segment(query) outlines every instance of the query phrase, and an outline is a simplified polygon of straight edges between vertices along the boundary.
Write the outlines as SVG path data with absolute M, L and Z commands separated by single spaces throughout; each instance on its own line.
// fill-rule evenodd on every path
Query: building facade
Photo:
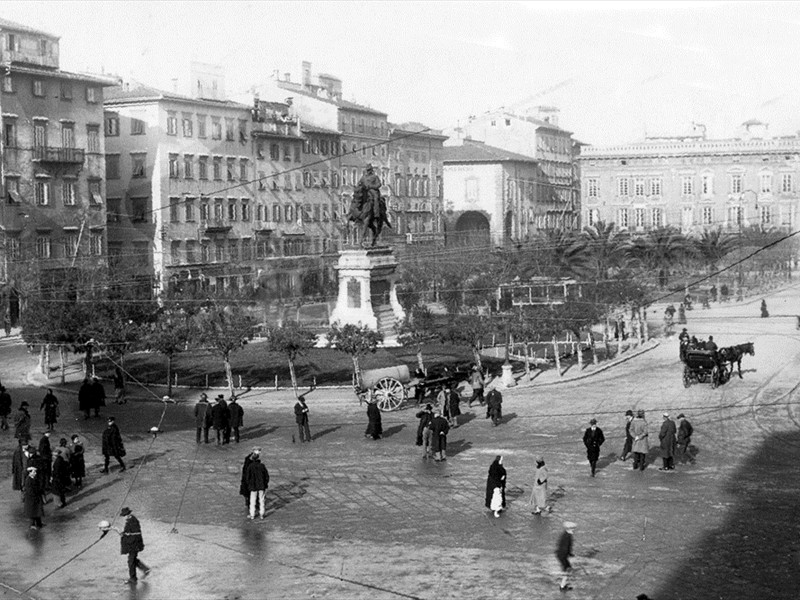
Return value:
M 18 315 L 18 296 L 75 279 L 71 274 L 76 268 L 102 269 L 106 264 L 106 192 L 103 125 L 104 88 L 115 83 L 111 78 L 66 72 L 59 69 L 59 38 L 50 34 L 0 19 L 0 61 L 4 67 L 0 100 L 3 132 L 0 148 L 5 199 L 1 204 L 0 223 L 3 233 L 2 280 L 5 284 L 5 306 L 14 322 Z
M 757 121 L 749 121 L 742 126 L 741 138 L 707 140 L 702 126 L 692 135 L 670 138 L 648 138 L 643 142 L 607 147 L 584 147 L 581 154 L 583 222 L 589 226 L 597 221 L 614 222 L 619 229 L 638 232 L 669 226 L 691 235 L 718 228 L 733 232 L 755 225 L 771 228 L 792 228 L 797 224 L 798 194 L 798 178 L 800 174 L 800 137 L 768 137 L 766 125 Z

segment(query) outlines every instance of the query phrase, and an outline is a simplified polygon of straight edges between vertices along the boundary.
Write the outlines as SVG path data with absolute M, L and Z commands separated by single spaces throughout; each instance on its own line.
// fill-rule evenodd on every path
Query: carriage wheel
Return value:
M 714 366 L 711 373 L 711 383 L 712 389 L 717 388 L 720 383 L 720 371 L 718 367 Z
M 398 409 L 407 396 L 406 388 L 396 378 L 386 377 L 379 380 L 375 385 L 373 389 L 373 397 L 377 399 L 377 404 L 381 411 L 392 411 Z
M 683 377 L 683 381 L 684 387 L 688 388 L 690 386 L 691 382 L 691 375 L 690 370 L 688 366 L 684 366 Z

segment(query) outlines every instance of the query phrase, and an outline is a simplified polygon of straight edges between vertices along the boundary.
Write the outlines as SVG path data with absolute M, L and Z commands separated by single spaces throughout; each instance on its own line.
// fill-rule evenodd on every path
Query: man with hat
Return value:
M 634 456 L 633 469 L 638 469 L 642 471 L 646 468 L 647 454 L 649 450 L 648 435 L 649 437 L 648 425 L 645 419 L 645 411 L 640 409 L 631 423 L 630 428 L 630 432 L 633 438 L 632 448 L 632 452 Z
M 91 386 L 91 405 L 94 410 L 94 416 L 99 418 L 99 409 L 106 406 L 106 393 L 103 385 L 97 376 L 93 376 Z
M 665 412 L 663 415 L 663 420 L 659 435 L 660 444 L 662 455 L 663 465 L 658 471 L 674 471 L 674 459 L 676 439 L 676 427 L 674 422 L 669 418 L 669 414 Z
M 217 446 L 227 443 L 225 436 L 229 426 L 229 410 L 223 394 L 219 394 L 216 398 L 216 402 L 212 408 L 212 423 L 215 430 Z
M 686 418 L 683 412 L 676 417 L 680 420 L 678 427 L 676 447 L 677 451 L 676 453 L 681 461 L 684 462 L 687 460 L 693 461 L 688 452 L 689 445 L 691 441 L 691 437 L 693 432 L 693 426 Z
M 201 431 L 203 434 L 204 443 L 209 443 L 209 431 L 211 424 L 211 407 L 208 401 L 208 397 L 205 393 L 201 393 L 199 401 L 194 407 L 194 411 L 196 430 L 196 443 L 201 444 Z
M 430 425 L 434 417 L 433 408 L 429 402 L 423 410 L 416 413 L 416 416 L 419 420 L 416 441 L 416 446 L 423 446 L 423 459 L 429 458 L 431 454 L 431 432 Z
M 631 423 L 634 417 L 633 411 L 629 409 L 625 414 L 626 419 L 625 432 L 625 440 L 622 452 L 620 458 L 622 461 L 626 461 L 629 454 L 631 453 L 633 441 L 633 437 L 630 431 L 631 427 Z
M 567 521 L 562 524 L 564 529 L 559 538 L 555 554 L 561 566 L 563 574 L 561 582 L 559 587 L 561 591 L 567 591 L 573 588 L 568 585 L 568 574 L 572 568 L 569 558 L 573 556 L 573 532 L 576 527 L 575 523 Z
M 31 418 L 28 409 L 28 403 L 24 401 L 20 405 L 14 421 L 15 430 L 14 431 L 14 437 L 20 440 L 24 438 L 30 439 Z
M 108 473 L 109 469 L 110 457 L 113 456 L 117 461 L 121 467 L 120 472 L 126 471 L 126 467 L 122 458 L 126 453 L 119 429 L 115 422 L 115 416 L 108 417 L 107 426 L 102 435 L 102 453 L 104 457 L 104 464 L 103 473 Z
M 583 437 L 583 441 L 587 450 L 587 457 L 590 464 L 591 472 L 591 476 L 595 477 L 596 466 L 599 458 L 600 448 L 605 440 L 603 432 L 597 425 L 597 420 L 593 417 L 590 421 L 590 427 L 586 429 Z
M 251 455 L 251 459 L 246 471 L 246 485 L 249 492 L 249 519 L 255 519 L 256 504 L 259 504 L 259 514 L 261 519 L 265 519 L 265 494 L 268 487 L 269 479 L 269 475 L 266 466 L 260 460 L 261 448 L 254 448 Z
M 301 443 L 312 441 L 309 424 L 309 408 L 305 400 L 305 394 L 298 395 L 298 400 L 293 409 L 298 430 L 299 438 Z
M 538 456 L 536 459 L 537 468 L 534 477 L 533 488 L 531 498 L 531 503 L 535 507 L 531 514 L 540 515 L 543 509 L 550 513 L 551 507 L 547 505 L 547 491 L 548 471 L 542 456 Z
M 240 427 L 243 427 L 243 408 L 238 404 L 236 395 L 232 395 L 228 404 L 229 416 L 229 427 L 227 431 L 227 441 L 230 442 L 231 433 L 232 431 L 234 439 L 237 444 L 240 442 Z
M 0 430 L 5 430 L 9 429 L 8 418 L 11 412 L 12 406 L 12 400 L 5 387 L 5 386 L 0 385 Z
M 134 515 L 129 507 L 125 507 L 120 510 L 119 515 L 125 518 L 125 524 L 123 530 L 119 532 L 121 540 L 121 554 L 128 554 L 128 561 L 129 579 L 124 583 L 135 584 L 137 581 L 137 569 L 143 571 L 143 578 L 146 578 L 150 572 L 150 568 L 145 565 L 142 561 L 138 559 L 138 554 L 144 550 L 145 546 L 143 540 L 140 523 Z

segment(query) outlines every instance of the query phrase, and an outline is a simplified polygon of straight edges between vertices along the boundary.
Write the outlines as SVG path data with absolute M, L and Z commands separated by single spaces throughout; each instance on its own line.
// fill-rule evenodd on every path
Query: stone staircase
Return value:
M 395 315 L 390 305 L 382 305 L 374 307 L 374 312 L 377 319 L 377 325 L 378 331 L 384 335 L 384 338 L 392 338 L 396 336 L 395 327 L 397 320 Z

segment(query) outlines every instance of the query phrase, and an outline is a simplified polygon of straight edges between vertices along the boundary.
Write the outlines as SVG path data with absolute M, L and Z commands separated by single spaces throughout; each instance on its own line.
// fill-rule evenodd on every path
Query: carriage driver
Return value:
M 717 344 L 713 341 L 713 336 L 709 336 L 707 343 L 706 341 L 704 346 L 705 350 L 716 352 L 718 348 Z

